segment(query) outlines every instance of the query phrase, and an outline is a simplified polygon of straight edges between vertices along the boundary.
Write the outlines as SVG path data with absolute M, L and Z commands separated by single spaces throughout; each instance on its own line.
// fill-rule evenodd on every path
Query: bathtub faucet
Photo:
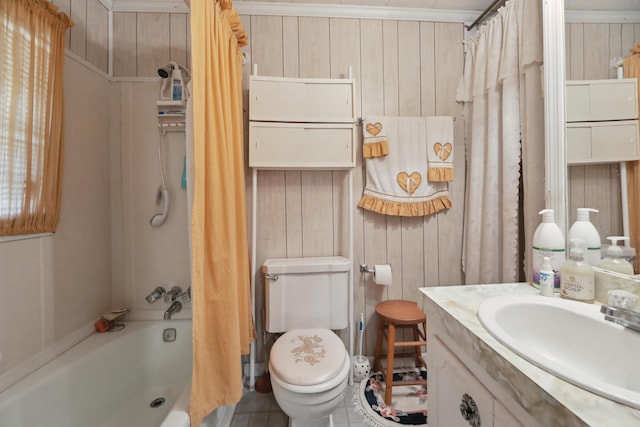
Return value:
M 165 294 L 164 299 L 165 302 L 172 302 L 176 300 L 183 292 L 181 287 L 179 286 L 174 286 Z
M 165 311 L 164 315 L 164 319 L 167 320 L 171 319 L 172 315 L 181 311 L 182 307 L 182 303 L 178 301 L 174 301 L 169 308 Z
M 166 292 L 164 288 L 162 287 L 156 287 L 150 294 L 145 297 L 146 301 L 150 304 L 154 302 L 158 299 L 164 296 Z

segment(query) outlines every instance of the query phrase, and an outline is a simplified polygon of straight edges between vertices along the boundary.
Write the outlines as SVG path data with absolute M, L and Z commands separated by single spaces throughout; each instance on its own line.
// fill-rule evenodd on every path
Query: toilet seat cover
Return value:
M 345 362 L 346 349 L 341 339 L 329 329 L 296 329 L 285 333 L 274 342 L 270 354 L 270 367 L 273 374 L 278 376 L 284 382 L 295 385 L 309 386 L 324 383 L 335 377 L 341 370 Z

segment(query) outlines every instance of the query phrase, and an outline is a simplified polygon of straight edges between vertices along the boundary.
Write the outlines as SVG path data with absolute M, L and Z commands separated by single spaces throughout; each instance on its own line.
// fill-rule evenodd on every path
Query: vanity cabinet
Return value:
M 428 393 L 429 397 L 429 425 L 447 427 L 517 427 L 522 425 L 462 363 L 445 345 L 437 336 L 428 340 L 430 360 Z
M 566 82 L 566 120 L 567 160 L 568 164 L 605 163 L 640 160 L 640 140 L 638 116 L 638 96 L 637 79 L 608 79 L 606 80 L 578 80 Z

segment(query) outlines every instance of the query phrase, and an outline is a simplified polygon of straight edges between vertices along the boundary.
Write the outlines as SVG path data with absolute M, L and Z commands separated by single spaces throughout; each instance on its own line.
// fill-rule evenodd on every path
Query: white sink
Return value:
M 599 312 L 601 306 L 536 295 L 506 295 L 491 298 L 482 303 L 478 311 L 478 316 L 482 324 L 493 337 L 518 355 L 541 368 L 573 384 L 620 403 L 640 409 L 640 333 L 604 320 L 604 315 Z

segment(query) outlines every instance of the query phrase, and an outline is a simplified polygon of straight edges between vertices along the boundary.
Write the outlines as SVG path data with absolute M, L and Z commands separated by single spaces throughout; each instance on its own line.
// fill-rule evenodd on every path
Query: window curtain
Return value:
M 519 280 L 520 260 L 524 257 L 519 248 L 519 228 L 524 229 L 525 247 L 529 248 L 538 211 L 544 207 L 544 115 L 541 68 L 543 55 L 542 8 L 540 0 L 511 0 L 498 10 L 497 14 L 465 43 L 464 74 L 458 89 L 457 100 L 464 103 L 467 174 L 463 238 L 463 266 L 466 284 L 515 282 Z M 525 250 L 525 271 L 530 271 L 530 261 Z M 519 188 L 521 173 L 524 189 L 521 195 Z M 524 206 L 523 212 L 518 212 L 521 201 Z
M 218 407 L 237 403 L 242 396 L 241 354 L 249 353 L 249 346 L 255 335 L 251 314 L 249 253 L 247 237 L 242 101 L 242 70 L 240 46 L 247 43 L 240 21 L 230 1 L 192 0 L 190 8 L 192 50 L 193 102 L 193 200 L 191 224 L 192 253 L 193 333 L 193 364 L 190 415 L 191 427 L 200 426 L 203 417 Z
M 63 82 L 64 36 L 66 29 L 74 23 L 50 2 L 42 0 L 1 0 L 0 5 L 0 91 L 2 97 L 0 101 L 0 235 L 12 235 L 55 231 L 59 217 L 61 190 L 63 126 Z
M 635 161 L 633 162 L 627 162 L 627 182 L 629 225 L 630 243 L 631 247 L 639 248 L 640 240 L 640 162 Z M 640 42 L 637 42 L 635 46 L 630 49 L 631 55 L 624 59 L 623 64 L 624 78 L 637 78 L 639 81 L 638 95 L 640 111 Z M 634 269 L 637 273 L 640 267 L 637 256 L 634 260 Z

